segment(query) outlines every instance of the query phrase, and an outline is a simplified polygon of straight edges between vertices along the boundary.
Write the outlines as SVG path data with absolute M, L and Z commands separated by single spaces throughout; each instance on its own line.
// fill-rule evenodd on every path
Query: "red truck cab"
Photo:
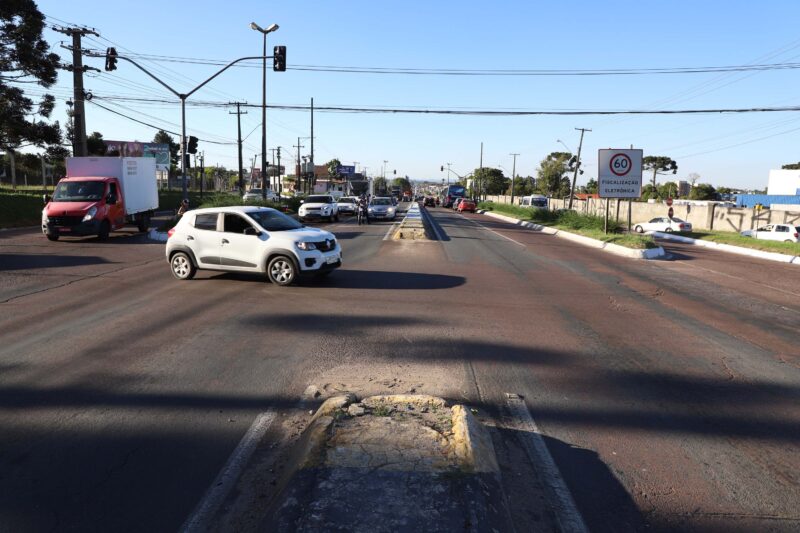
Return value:
M 120 184 L 116 178 L 100 177 L 82 177 L 78 178 L 64 178 L 58 184 L 51 198 L 45 198 L 46 203 L 42 219 L 42 230 L 49 240 L 55 241 L 62 235 L 96 235 L 101 239 L 107 239 L 110 231 L 121 227 L 126 223 L 124 199 L 122 196 Z

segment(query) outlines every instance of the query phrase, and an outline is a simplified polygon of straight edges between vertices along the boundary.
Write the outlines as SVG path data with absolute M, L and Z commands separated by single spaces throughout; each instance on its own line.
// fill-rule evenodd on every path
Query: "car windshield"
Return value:
M 673 216 L 672 221 L 681 223 L 684 222 L 682 219 L 675 217 L 674 218 Z
M 306 203 L 332 203 L 331 197 L 329 196 L 310 196 L 306 199 Z
M 57 185 L 52 198 L 55 201 L 96 201 L 102 198 L 105 188 L 105 183 L 100 181 L 62 182 Z
M 247 194 L 257 195 L 261 195 L 262 194 L 262 190 L 260 189 L 250 189 Z
M 257 222 L 261 227 L 268 231 L 284 231 L 302 228 L 304 226 L 292 218 L 278 211 L 271 209 L 265 209 L 263 210 L 247 212 L 247 215 Z
M 372 200 L 372 205 L 391 205 L 392 203 L 390 199 L 386 198 L 377 198 Z
M 355 199 L 351 197 L 343 197 L 339 199 L 338 203 L 355 203 Z

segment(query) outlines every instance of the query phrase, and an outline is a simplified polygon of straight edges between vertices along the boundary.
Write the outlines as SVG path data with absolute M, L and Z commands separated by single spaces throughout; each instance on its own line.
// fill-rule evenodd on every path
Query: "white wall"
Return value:
M 794 170 L 772 169 L 769 174 L 769 179 L 768 183 L 767 194 L 772 195 L 793 195 L 800 194 L 800 170 Z

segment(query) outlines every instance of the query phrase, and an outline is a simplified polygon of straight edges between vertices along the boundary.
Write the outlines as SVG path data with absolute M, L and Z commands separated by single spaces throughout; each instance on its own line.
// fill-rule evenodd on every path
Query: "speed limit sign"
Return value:
M 642 177 L 642 165 L 643 151 L 639 149 L 601 149 L 598 153 L 598 195 L 602 198 L 637 198 L 641 197 Z

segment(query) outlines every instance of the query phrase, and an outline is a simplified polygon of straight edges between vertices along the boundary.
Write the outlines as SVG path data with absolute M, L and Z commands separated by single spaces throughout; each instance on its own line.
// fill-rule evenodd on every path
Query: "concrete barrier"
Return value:
M 659 232 L 653 232 L 652 235 L 657 238 L 699 246 L 718 250 L 729 253 L 759 258 L 767 260 L 786 263 L 800 266 L 800 256 L 758 250 L 732 245 L 699 239 L 695 239 L 683 236 Z

